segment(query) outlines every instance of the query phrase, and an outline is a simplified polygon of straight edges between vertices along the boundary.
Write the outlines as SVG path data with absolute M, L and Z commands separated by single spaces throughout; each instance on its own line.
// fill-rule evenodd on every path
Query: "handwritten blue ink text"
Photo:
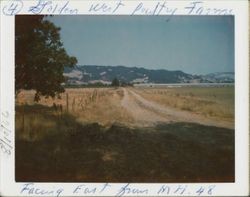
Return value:
M 232 9 L 220 8 L 215 8 L 205 7 L 203 2 L 201 1 L 193 1 L 195 2 L 190 2 L 188 6 L 185 7 L 185 11 L 186 10 L 188 15 L 232 15 L 233 10 Z
M 116 195 L 117 196 L 132 195 L 146 195 L 150 192 L 149 191 L 148 189 L 141 189 L 134 187 L 130 187 L 130 185 L 128 182 L 127 184 L 121 187 Z
M 91 13 L 91 12 L 108 13 L 114 13 L 118 11 L 121 7 L 125 6 L 125 4 L 121 2 L 123 1 L 119 1 L 117 2 L 113 5 L 114 4 L 100 3 L 95 3 L 91 5 L 88 11 Z
M 58 197 L 61 196 L 61 195 L 64 190 L 62 188 L 56 189 L 52 189 L 50 190 L 36 187 L 33 183 L 28 183 L 24 184 L 22 188 L 20 193 L 24 195 L 28 195 L 32 196 L 36 195 L 49 196 L 54 196 Z
M 11 133 L 10 125 L 9 121 L 10 115 L 8 111 L 5 111 L 1 113 L 1 124 L 0 146 L 1 150 L 4 154 L 11 155 L 12 149 L 13 149 L 12 145 L 11 136 L 12 131 Z
M 19 0 L 13 0 L 15 1 L 11 1 L 7 6 L 6 4 L 3 8 L 3 14 L 9 16 L 15 15 L 19 13 L 22 9 L 23 7 L 23 2 Z
M 49 0 L 39 0 L 36 5 L 30 7 L 28 11 L 32 13 L 33 14 L 40 14 L 43 12 L 45 12 L 47 14 L 71 14 L 73 15 L 78 13 L 78 9 L 74 8 L 72 8 L 69 6 L 70 2 L 69 1 L 60 3 L 55 1 Z
M 136 15 L 140 14 L 149 15 L 158 15 L 162 14 L 169 15 L 173 15 L 177 12 L 178 8 L 173 8 L 167 7 L 165 0 L 164 2 L 159 2 L 155 5 L 151 7 L 146 7 L 142 2 L 137 5 L 134 10 L 133 10 L 131 15 Z

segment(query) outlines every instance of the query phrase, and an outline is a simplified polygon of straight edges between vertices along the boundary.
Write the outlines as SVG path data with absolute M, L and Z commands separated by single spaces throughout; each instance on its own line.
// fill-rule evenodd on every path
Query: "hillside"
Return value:
M 171 83 L 229 83 L 234 83 L 234 72 L 228 73 L 214 73 L 206 75 L 194 75 L 185 73 L 181 71 L 171 71 L 162 69 L 156 70 L 135 67 L 115 66 L 107 66 L 87 65 L 82 66 L 77 66 L 73 68 L 65 68 L 64 75 L 67 79 L 67 84 L 74 85 L 92 84 L 97 83 L 107 84 L 111 84 L 111 82 L 114 78 L 118 78 L 121 82 L 128 83 L 134 83 L 132 84 L 141 83 L 160 83 L 164 84 Z

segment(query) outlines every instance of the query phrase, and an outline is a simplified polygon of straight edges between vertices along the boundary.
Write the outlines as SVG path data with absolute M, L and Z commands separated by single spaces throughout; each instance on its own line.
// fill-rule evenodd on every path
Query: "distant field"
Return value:
M 48 181 L 101 182 L 234 182 L 234 87 L 228 87 L 186 87 L 184 88 L 92 88 L 66 89 L 65 93 L 61 95 L 61 99 L 42 98 L 38 104 L 33 101 L 35 91 L 23 91 L 17 96 L 16 103 L 15 125 L 16 131 L 16 181 Z
M 194 112 L 198 114 L 202 115 L 206 117 L 213 117 L 218 119 L 216 120 L 226 120 L 234 122 L 234 86 L 229 86 L 225 87 L 185 87 L 163 88 L 137 88 L 135 91 L 147 99 L 154 101 L 161 104 L 182 110 Z

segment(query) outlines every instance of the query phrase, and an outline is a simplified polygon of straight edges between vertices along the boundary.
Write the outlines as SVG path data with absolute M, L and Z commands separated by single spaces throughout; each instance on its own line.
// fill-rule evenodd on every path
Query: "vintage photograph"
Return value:
M 23 15 L 15 15 L 15 178 L 16 182 L 77 182 L 148 183 L 184 183 L 235 182 L 235 69 L 234 16 L 193 16 L 179 15 L 171 16 L 79 15 L 75 16 Z

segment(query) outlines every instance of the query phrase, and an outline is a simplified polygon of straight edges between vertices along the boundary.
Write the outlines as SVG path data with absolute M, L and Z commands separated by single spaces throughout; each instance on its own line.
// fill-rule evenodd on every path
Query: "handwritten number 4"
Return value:
M 204 191 L 205 190 L 204 187 L 201 187 L 195 192 L 199 195 L 201 195 Z
M 23 6 L 23 5 L 22 1 L 17 0 L 15 1 L 14 1 L 10 4 L 3 7 L 3 13 L 6 15 L 11 16 L 19 13 L 21 10 Z
M 212 195 L 213 190 L 215 187 L 215 185 L 211 185 L 213 186 L 209 186 L 208 189 L 207 193 L 208 195 Z M 201 186 L 197 191 L 196 190 L 197 195 L 201 195 L 205 190 L 205 188 Z

